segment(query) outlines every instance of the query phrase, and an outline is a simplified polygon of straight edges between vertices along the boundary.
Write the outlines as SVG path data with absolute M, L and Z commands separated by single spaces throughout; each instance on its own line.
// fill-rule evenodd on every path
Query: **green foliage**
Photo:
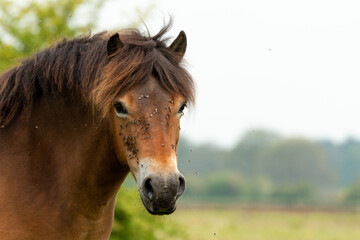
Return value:
M 297 184 L 305 181 L 310 182 L 315 186 L 329 185 L 333 180 L 332 168 L 326 160 L 326 156 L 324 151 L 317 143 L 302 139 L 285 139 L 287 140 L 280 141 L 269 147 L 262 153 L 261 157 L 262 166 L 261 164 L 262 174 L 270 179 L 274 182 L 279 184 L 286 183 L 292 183 Z
M 360 181 L 351 186 L 347 192 L 345 198 L 345 204 L 350 205 L 356 205 L 360 206 Z
M 216 174 L 209 176 L 207 180 L 207 184 L 205 190 L 205 194 L 208 195 L 216 195 L 233 197 L 237 197 L 241 194 L 242 186 L 242 180 L 239 175 L 233 174 L 229 173 L 231 174 Z
M 159 217 L 148 214 L 142 205 L 139 195 L 135 187 L 126 192 L 125 188 L 121 188 L 116 199 L 115 216 L 113 229 L 110 240 L 124 240 L 129 239 L 158 240 L 162 239 L 166 240 L 187 239 L 186 232 L 180 223 L 178 223 L 166 216 Z
M 244 137 L 239 142 L 231 152 L 229 152 L 227 158 L 229 162 L 230 167 L 233 168 L 241 169 L 241 172 L 246 179 L 250 179 L 254 180 L 254 177 L 257 178 L 258 169 L 260 168 L 262 163 L 259 158 L 263 151 L 276 142 L 277 142 L 281 139 L 278 135 L 271 132 L 263 131 L 251 131 L 246 133 Z
M 285 138 L 267 131 L 249 131 L 233 149 L 227 150 L 209 145 L 196 146 L 182 139 L 179 145 L 179 168 L 187 178 L 187 190 L 185 194 L 186 198 L 194 200 L 217 201 L 231 201 L 239 203 L 291 204 L 342 204 L 341 192 L 359 179 L 360 165 L 360 142 L 353 139 L 348 140 L 340 144 L 336 144 L 329 142 L 319 142 L 298 138 Z M 356 199 L 356 189 L 348 194 L 348 199 Z
M 178 154 L 180 161 L 178 162 L 180 171 L 196 174 L 195 173 L 200 170 L 200 174 L 209 174 L 213 173 L 213 170 L 219 168 L 223 168 L 225 163 L 225 156 L 226 152 L 218 147 L 213 145 L 207 145 L 199 146 L 192 144 L 184 139 L 180 138 L 178 149 Z
M 359 168 L 360 170 L 360 142 L 351 138 L 338 145 L 336 145 L 330 142 L 326 141 L 321 142 L 322 146 L 326 151 L 328 155 L 329 160 L 334 167 L 339 170 L 338 179 L 338 185 L 341 187 L 347 187 L 360 179 Z
M 32 53 L 44 48 L 63 37 L 73 37 L 77 35 L 86 33 L 95 26 L 95 24 L 98 19 L 98 15 L 96 11 L 103 5 L 106 0 L 94 0 L 90 1 L 82 0 L 60 0 L 42 1 L 30 0 L 24 5 L 20 5 L 10 0 L 2 0 L 0 3 L 0 32 L 2 36 L 0 39 L 0 72 L 8 68 L 17 64 L 13 59 L 31 55 Z M 90 9 L 94 10 L 82 26 L 76 24 L 73 19 L 77 17 L 78 11 L 86 5 Z
M 304 183 L 300 183 L 296 184 L 284 184 L 276 186 L 276 187 L 272 192 L 270 196 L 271 202 L 275 203 L 279 203 L 288 205 L 301 204 L 305 204 L 312 203 L 312 201 L 314 197 L 314 192 L 313 185 Z

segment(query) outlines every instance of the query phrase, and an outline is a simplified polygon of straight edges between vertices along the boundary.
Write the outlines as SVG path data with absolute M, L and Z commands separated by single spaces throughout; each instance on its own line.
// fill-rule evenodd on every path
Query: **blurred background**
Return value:
M 49 46 L 65 37 L 70 38 L 78 35 L 131 27 L 135 27 L 156 34 L 171 15 L 175 20 L 169 36 L 175 38 L 180 30 L 184 30 L 188 37 L 188 47 L 186 55 L 187 67 L 197 83 L 197 103 L 189 109 L 182 121 L 181 139 L 179 145 L 179 169 L 187 179 L 187 190 L 179 202 L 178 210 L 172 216 L 160 217 L 151 216 L 144 210 L 131 175 L 127 180 L 118 195 L 112 239 L 354 239 L 360 239 L 360 30 L 360 2 L 350 0 L 271 0 L 176 1 L 154 0 L 0 0 L 0 72 L 4 71 L 18 64 L 21 59 Z

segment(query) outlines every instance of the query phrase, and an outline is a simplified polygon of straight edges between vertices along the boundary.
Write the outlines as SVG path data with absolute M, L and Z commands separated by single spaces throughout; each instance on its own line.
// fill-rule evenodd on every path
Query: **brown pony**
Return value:
M 111 36 L 105 33 L 66 40 L 37 54 L 0 76 L 0 239 L 108 239 L 112 227 L 116 194 L 127 174 L 131 172 L 137 181 L 139 193 L 146 209 L 152 214 L 170 214 L 175 210 L 177 200 L 185 190 L 185 180 L 177 168 L 177 145 L 179 137 L 179 121 L 187 104 L 194 101 L 194 85 L 191 77 L 181 64 L 186 47 L 186 35 L 182 31 L 168 48 L 163 36 L 169 28 L 169 24 L 153 37 L 141 34 L 138 30 L 130 29 Z

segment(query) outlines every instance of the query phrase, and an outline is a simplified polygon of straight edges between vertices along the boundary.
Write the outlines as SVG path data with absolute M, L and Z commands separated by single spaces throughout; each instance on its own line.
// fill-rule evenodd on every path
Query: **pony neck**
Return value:
M 20 151 L 24 150 L 22 155 L 25 162 L 17 166 L 24 174 L 27 181 L 23 182 L 24 188 L 29 189 L 37 196 L 41 196 L 43 204 L 48 204 L 53 208 L 58 208 L 63 211 L 65 216 L 67 211 L 81 215 L 87 219 L 96 220 L 106 212 L 112 217 L 115 197 L 118 190 L 129 171 L 127 167 L 120 165 L 113 152 L 109 129 L 106 121 L 99 123 L 95 121 L 90 111 L 77 103 L 69 101 L 63 98 L 44 97 L 28 119 L 21 115 L 10 127 L 14 128 L 12 132 L 13 136 L 22 136 L 14 150 Z

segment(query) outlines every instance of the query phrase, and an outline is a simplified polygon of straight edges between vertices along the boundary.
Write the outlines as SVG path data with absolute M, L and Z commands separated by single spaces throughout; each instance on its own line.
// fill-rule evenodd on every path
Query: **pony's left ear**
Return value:
M 186 35 L 184 31 L 181 31 L 177 37 L 168 48 L 175 53 L 180 57 L 180 62 L 183 57 L 185 53 L 187 45 L 187 40 Z
M 114 53 L 119 49 L 123 47 L 124 45 L 121 41 L 118 33 L 116 33 L 110 37 L 107 44 L 107 51 L 108 55 L 112 55 Z

